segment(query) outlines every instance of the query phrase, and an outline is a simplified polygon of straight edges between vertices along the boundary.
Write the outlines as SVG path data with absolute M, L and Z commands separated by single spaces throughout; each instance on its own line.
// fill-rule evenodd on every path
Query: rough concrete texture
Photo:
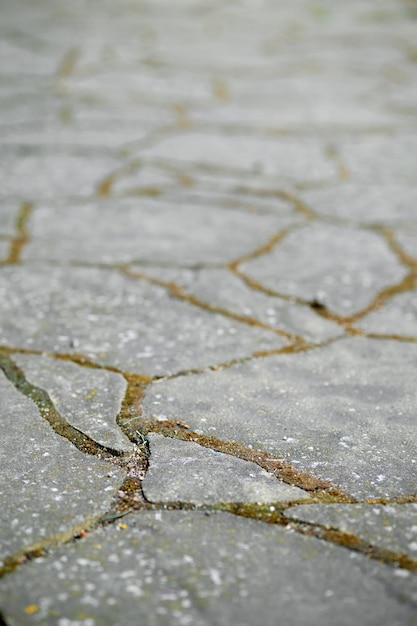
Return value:
M 260 503 L 283 502 L 309 498 L 309 494 L 295 487 L 283 483 L 257 465 L 201 446 L 193 442 L 173 441 L 160 435 L 150 434 L 148 438 L 150 443 L 150 458 L 148 471 L 143 482 L 143 489 L 145 497 L 152 502 L 162 501 L 171 502 L 191 502 L 197 504 L 210 504 L 222 502 L 251 502 Z
M 4 585 L 5 597 L 4 607 L 11 626 L 31 624 L 110 624 L 120 626 L 125 623 L 172 624 L 207 626 L 211 624 L 252 626 L 259 623 L 275 625 L 278 616 L 283 623 L 293 626 L 316 624 L 349 626 L 353 623 L 368 626 L 381 623 L 412 626 L 415 615 L 417 585 L 415 576 L 397 577 L 397 572 L 358 554 L 347 554 L 343 548 L 323 544 L 318 540 L 287 532 L 282 528 L 231 516 L 225 513 L 156 512 L 130 515 L 120 524 L 104 529 L 55 553 L 53 561 L 42 559 L 11 575 Z
M 105 512 L 109 507 L 117 487 L 122 482 L 123 473 L 120 469 L 94 457 L 83 454 L 68 441 L 53 432 L 52 428 L 40 417 L 37 407 L 31 400 L 20 395 L 8 380 L 0 374 L 0 407 L 2 428 L 1 451 L 2 482 L 1 489 L 1 559 L 20 548 L 29 546 L 45 538 L 67 530 L 93 516 Z
M 417 152 L 417 5 L 412 0 L 121 0 L 3 0 L 0 14 L 0 417 L 2 421 L 0 517 L 1 625 L 93 626 L 186 624 L 303 625 L 413 626 L 417 621 L 416 472 L 417 260 L 416 166 Z

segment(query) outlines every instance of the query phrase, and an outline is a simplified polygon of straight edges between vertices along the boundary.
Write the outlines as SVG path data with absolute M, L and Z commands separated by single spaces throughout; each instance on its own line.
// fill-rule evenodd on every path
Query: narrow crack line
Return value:
M 122 265 L 118 267 L 121 272 L 130 278 L 143 280 L 168 290 L 170 296 L 174 298 L 211 313 L 217 314 L 247 325 L 269 331 L 284 337 L 292 341 L 302 341 L 301 337 L 265 323 L 253 317 L 239 314 L 219 306 L 211 304 L 200 299 L 196 296 L 190 293 L 186 293 L 183 287 L 172 281 L 167 281 L 155 278 L 144 273 L 136 271 L 127 266 Z
M 169 380 L 185 376 L 198 375 L 210 371 L 216 371 L 236 366 L 260 358 L 281 354 L 294 354 L 300 352 L 319 349 L 345 338 L 345 336 L 340 336 L 331 338 L 319 343 L 307 343 L 303 340 L 280 348 L 262 351 L 256 351 L 249 355 L 244 357 L 239 357 L 220 363 L 195 368 L 185 369 L 169 374 L 161 374 L 151 377 L 151 381 L 158 383 L 165 380 Z
M 34 208 L 34 203 L 27 201 L 21 202 L 21 205 L 16 220 L 15 228 L 16 230 L 16 235 L 10 239 L 10 244 L 9 251 L 7 256 L 4 260 L 0 261 L 0 265 L 15 264 L 20 263 L 23 248 L 30 240 L 27 228 L 28 221 Z
M 102 445 L 96 442 L 84 433 L 71 425 L 62 417 L 55 407 L 48 393 L 44 390 L 30 383 L 26 378 L 23 372 L 12 360 L 8 354 L 0 352 L 0 366 L 8 380 L 12 383 L 18 392 L 32 400 L 38 408 L 40 414 L 50 425 L 55 432 L 69 441 L 79 450 L 84 453 L 96 456 L 100 458 L 109 459 L 124 455 L 119 451 Z
M 233 273 L 237 269 L 239 265 L 269 253 L 291 232 L 298 229 L 302 225 L 298 224 L 293 224 L 286 228 L 273 234 L 266 242 L 254 250 L 228 263 L 227 266 Z
M 134 159 L 125 164 L 122 165 L 99 181 L 96 187 L 96 196 L 99 198 L 106 198 L 111 196 L 113 187 L 114 185 L 119 179 L 136 171 L 140 168 L 142 164 L 139 159 Z
M 404 278 L 396 283 L 388 286 L 378 292 L 367 306 L 353 314 L 353 315 L 340 318 L 342 323 L 351 325 L 360 320 L 368 314 L 380 308 L 397 295 L 411 291 L 415 289 L 417 284 L 417 264 L 416 267 L 410 270 Z
M 417 493 L 413 493 L 415 494 L 403 495 L 398 496 L 391 498 L 384 497 L 374 498 L 367 498 L 362 502 L 358 500 L 358 504 L 364 503 L 362 504 L 376 505 L 380 504 L 381 505 L 400 504 L 417 503 Z
M 361 310 L 350 316 L 341 318 L 344 323 L 351 324 L 361 319 L 366 315 L 380 308 L 397 295 L 411 291 L 415 289 L 417 284 L 417 259 L 407 254 L 398 243 L 392 230 L 383 226 L 373 226 L 369 228 L 382 236 L 390 250 L 394 253 L 401 264 L 407 267 L 408 271 L 407 275 L 396 283 L 390 285 L 384 288 L 377 293 L 369 304 Z
M 123 376 L 133 374 L 111 365 L 98 363 L 86 355 L 80 353 L 50 352 L 38 349 L 13 347 L 5 345 L 0 345 L 0 354 L 8 355 L 19 354 L 24 354 L 42 356 L 64 361 L 69 361 L 79 366 L 94 369 L 100 369 L 112 372 L 119 373 Z
M 373 339 L 386 340 L 394 340 L 402 342 L 415 343 L 417 342 L 417 337 L 413 336 L 393 334 L 378 333 L 362 331 L 360 334 L 365 337 Z
M 417 572 L 417 559 L 409 557 L 406 553 L 400 553 L 389 550 L 370 543 L 362 539 L 354 534 L 345 532 L 335 528 L 329 528 L 316 524 L 312 524 L 299 520 L 295 520 L 291 518 L 286 518 L 284 512 L 283 520 L 288 530 L 293 530 L 300 534 L 328 542 L 358 553 L 392 567 L 404 569 L 413 572 Z
M 237 186 L 233 191 L 236 193 L 240 193 L 250 195 L 257 197 L 278 198 L 287 201 L 292 205 L 296 212 L 300 213 L 302 216 L 311 221 L 320 219 L 317 213 L 295 194 L 285 190 L 279 189 L 265 189 L 253 188 L 245 186 Z

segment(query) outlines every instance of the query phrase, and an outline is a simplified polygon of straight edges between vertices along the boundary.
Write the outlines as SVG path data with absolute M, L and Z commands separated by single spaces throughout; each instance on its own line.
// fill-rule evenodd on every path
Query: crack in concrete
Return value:
M 27 224 L 34 207 L 34 203 L 27 201 L 21 202 L 21 205 L 16 220 L 15 228 L 16 230 L 16 235 L 11 238 L 10 245 L 7 257 L 0 262 L 0 266 L 4 265 L 17 264 L 21 262 L 21 256 L 24 246 L 29 242 L 30 238 L 29 233 L 27 228 Z

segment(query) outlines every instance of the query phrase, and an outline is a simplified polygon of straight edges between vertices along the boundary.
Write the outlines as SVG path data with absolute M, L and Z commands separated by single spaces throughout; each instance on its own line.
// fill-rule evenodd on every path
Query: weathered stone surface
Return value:
M 417 503 L 403 504 L 374 505 L 364 504 L 355 504 L 351 505 L 337 504 L 302 506 L 292 507 L 285 512 L 287 517 L 330 528 L 337 529 L 356 536 L 373 545 L 398 553 L 406 553 L 413 558 L 417 558 Z
M 149 199 L 130 199 L 87 204 L 74 207 L 44 207 L 34 211 L 30 221 L 31 242 L 24 251 L 24 259 L 46 259 L 65 261 L 70 260 L 113 263 L 141 261 L 156 261 L 160 263 L 190 264 L 207 262 L 214 263 L 226 262 L 244 254 L 265 243 L 274 232 L 285 228 L 296 220 L 289 211 L 284 215 L 254 215 L 231 209 L 208 206 L 197 207 L 193 204 L 181 205 Z
M 188 293 L 211 305 L 226 309 L 240 315 L 254 318 L 275 328 L 291 334 L 300 335 L 305 339 L 312 342 L 322 341 L 343 334 L 342 328 L 336 324 L 314 313 L 310 308 L 276 297 L 269 296 L 261 292 L 248 288 L 242 280 L 229 271 L 220 268 L 191 270 L 187 269 L 179 270 L 168 268 L 159 268 L 145 267 L 145 273 L 167 281 L 172 281 L 182 287 Z
M 319 349 L 301 353 L 276 355 L 238 365 L 225 370 L 169 380 L 149 387 L 144 402 L 145 415 L 155 414 L 186 421 L 192 429 L 227 440 L 231 440 L 275 453 L 293 462 L 297 468 L 304 468 L 337 484 L 355 497 L 380 496 L 394 496 L 414 493 L 416 488 L 415 381 L 414 372 L 417 365 L 417 345 L 350 337 Z
M 249 502 L 262 503 L 297 500 L 310 497 L 306 492 L 277 480 L 274 476 L 253 463 L 203 447 L 195 443 L 175 440 L 151 433 L 148 437 L 150 444 L 150 463 L 148 471 L 143 482 L 143 490 L 146 498 L 152 502 L 163 501 L 174 502 L 179 501 L 200 504 L 208 504 L 222 502 Z
M 0 343 L 63 353 L 83 353 L 102 364 L 114 365 L 122 369 L 148 374 L 163 374 L 189 368 L 201 367 L 245 357 L 255 351 L 277 348 L 285 345 L 285 340 L 274 333 L 255 328 L 170 298 L 166 290 L 141 280 L 131 279 L 111 269 L 50 267 L 45 265 L 34 265 L 30 267 L 4 267 L 0 275 Z
M 0 514 L 1 519 L 0 548 L 2 558 L 20 548 L 27 546 L 45 537 L 65 530 L 91 516 L 107 510 L 117 487 L 123 480 L 124 472 L 118 468 L 94 457 L 82 454 L 67 440 L 57 435 L 41 417 L 35 404 L 27 398 L 19 394 L 9 381 L 0 372 L 0 412 L 2 432 L 1 451 L 2 484 L 0 488 L 1 503 Z
M 305 626 L 312 624 L 349 626 L 353 623 L 363 626 L 412 626 L 416 616 L 417 578 L 406 571 L 397 571 L 353 552 L 347 559 L 345 549 L 310 538 L 287 532 L 282 528 L 221 513 L 206 516 L 202 513 L 173 511 L 133 514 L 123 518 L 123 524 L 100 529 L 82 540 L 59 549 L 49 559 L 37 559 L 9 576 L 3 584 L 5 618 L 10 626 L 30 624 L 67 624 L 78 623 L 120 626 L 127 623 L 144 623 L 154 626 L 171 624 L 205 626 L 210 624 L 252 626 L 257 623 L 275 624 L 277 619 L 290 626 Z M 32 613 L 24 610 L 33 605 Z
M 119 166 L 119 160 L 110 155 L 93 153 L 67 154 L 63 152 L 32 152 L 28 149 L 9 151 L 3 150 L 0 159 L 0 186 L 5 194 L 31 201 L 93 195 L 99 182 Z M 68 208 L 66 213 L 70 214 Z
M 47 392 L 55 407 L 65 420 L 103 446 L 118 450 L 127 451 L 132 449 L 132 445 L 117 426 L 116 417 L 121 407 L 127 384 L 124 378 L 118 373 L 81 367 L 73 363 L 34 355 L 15 354 L 12 359 L 23 371 L 27 379 L 31 383 Z
M 381 136 L 368 136 L 361 138 L 350 139 L 340 145 L 340 152 L 343 163 L 355 182 L 368 182 L 372 184 L 400 183 L 405 184 L 415 184 L 415 163 L 417 159 L 417 138 L 415 134 L 405 133 L 398 133 L 387 137 Z
M 292 231 L 270 254 L 252 260 L 242 265 L 242 269 L 258 281 L 280 293 L 296 296 L 311 301 L 316 300 L 338 314 L 346 316 L 364 308 L 381 289 L 402 279 L 407 272 L 384 242 L 377 234 L 352 228 L 321 224 L 315 224 Z M 384 272 L 379 271 L 383 265 Z
M 417 291 L 413 291 L 399 294 L 388 301 L 384 306 L 373 311 L 363 318 L 357 325 L 362 329 L 368 332 L 417 338 Z
M 415 208 L 417 201 L 417 189 L 411 185 L 377 185 L 344 183 L 320 189 L 312 189 L 301 193 L 303 200 L 318 214 L 323 217 L 340 218 L 365 224 L 394 225 L 402 223 L 416 222 L 416 216 Z
M 231 135 L 226 142 L 220 134 L 207 134 L 191 132 L 177 137 L 171 137 L 163 139 L 154 146 L 144 151 L 148 158 L 185 163 L 196 164 L 241 171 L 242 174 L 259 170 L 263 173 L 276 176 L 277 180 L 296 180 L 302 177 L 312 181 L 323 180 L 331 180 L 335 178 L 335 168 L 332 162 L 325 156 L 323 148 L 316 139 L 305 138 L 301 140 L 284 138 L 266 139 L 255 138 L 245 135 Z

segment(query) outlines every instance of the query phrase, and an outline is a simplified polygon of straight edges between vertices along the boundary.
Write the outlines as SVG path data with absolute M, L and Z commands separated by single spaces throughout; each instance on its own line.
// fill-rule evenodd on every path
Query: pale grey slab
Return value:
M 114 365 L 122 369 L 150 375 L 172 373 L 188 368 L 203 367 L 245 357 L 256 351 L 283 347 L 287 342 L 275 333 L 252 327 L 221 315 L 215 314 L 171 298 L 165 289 L 143 281 L 129 278 L 112 269 L 104 269 L 40 265 L 3 267 L 0 277 L 0 344 L 65 353 L 83 353 L 102 364 Z
M 0 494 L 2 505 L 0 511 L 1 524 L 0 541 L 2 557 L 48 536 L 65 530 L 89 517 L 108 510 L 117 487 L 123 481 L 124 471 L 95 457 L 81 453 L 67 440 L 56 434 L 46 421 L 42 419 L 35 404 L 20 394 L 0 372 L 0 414 L 2 431 L 0 456 L 2 475 Z
M 363 504 L 330 504 L 324 505 L 314 504 L 308 507 L 300 506 L 293 507 L 284 512 L 287 517 L 326 527 L 340 530 L 347 533 L 355 535 L 372 545 L 399 553 L 406 553 L 412 558 L 417 558 L 417 504 L 413 503 L 406 504 L 389 504 L 385 505 Z
M 37 559 L 13 573 L 3 582 L 4 601 L 3 608 L 5 618 L 10 626 L 33 624 L 64 626 L 75 623 L 109 626 L 142 623 L 152 626 L 161 626 L 174 623 L 183 626 L 194 624 L 198 626 L 238 624 L 244 626 L 259 624 L 274 626 L 278 619 L 289 626 L 308 626 L 315 624 L 349 626 L 353 623 L 362 626 L 413 626 L 417 613 L 417 578 L 409 572 L 391 568 L 339 547 L 311 538 L 287 532 L 283 528 L 222 513 L 207 515 L 197 512 L 167 511 L 132 514 L 124 518 L 122 526 L 113 525 L 90 534 L 83 540 L 61 548 L 48 558 Z M 29 615 L 23 609 L 35 604 L 35 612 Z
M 358 323 L 358 327 L 370 333 L 378 333 L 383 334 L 405 336 L 417 338 L 417 293 L 415 289 L 412 291 L 398 294 L 387 302 L 384 306 L 373 311 L 366 316 Z
M 301 192 L 302 199 L 318 214 L 323 217 L 340 218 L 365 224 L 375 224 L 391 226 L 400 223 L 415 223 L 417 219 L 415 207 L 417 203 L 417 188 L 413 185 L 404 185 L 386 184 L 382 185 L 366 184 L 342 183 L 319 189 L 313 189 Z
M 7 153 L 3 150 L 0 159 L 0 188 L 4 194 L 30 201 L 61 199 L 66 197 L 93 196 L 100 181 L 120 166 L 120 160 L 111 154 L 68 154 L 59 150 L 52 153 L 31 151 L 26 149 L 21 151 L 9 149 Z M 70 216 L 70 209 L 66 210 Z
M 343 334 L 342 327 L 318 315 L 309 307 L 296 304 L 287 300 L 271 296 L 247 287 L 242 279 L 231 272 L 221 268 L 191 270 L 187 269 L 180 270 L 168 268 L 147 267 L 142 270 L 148 274 L 167 281 L 172 281 L 184 288 L 185 292 L 196 296 L 203 302 L 226 309 L 241 315 L 254 318 L 275 328 L 290 333 L 300 335 L 309 342 L 319 342 Z
M 353 181 L 375 184 L 415 184 L 416 177 L 417 143 L 417 136 L 416 132 L 404 132 L 383 136 L 365 136 L 347 140 L 340 144 L 340 155 Z
M 132 445 L 116 424 L 116 417 L 120 409 L 127 385 L 126 381 L 121 374 L 109 371 L 81 367 L 73 363 L 36 355 L 14 354 L 13 359 L 23 372 L 28 381 L 46 391 L 60 414 L 68 422 L 100 444 L 113 449 L 124 451 L 132 450 Z
M 219 133 L 207 134 L 195 132 L 190 132 L 162 139 L 150 148 L 144 150 L 144 154 L 153 159 L 159 159 L 178 163 L 201 164 L 227 169 L 240 170 L 243 176 L 246 172 L 260 171 L 266 174 L 276 176 L 277 181 L 294 180 L 302 179 L 312 181 L 331 180 L 335 178 L 335 166 L 325 155 L 322 144 L 316 139 L 308 138 L 259 138 L 241 134 L 230 134 L 227 139 Z
M 292 232 L 268 254 L 254 259 L 242 265 L 242 269 L 258 281 L 277 292 L 299 297 L 311 301 L 316 300 L 338 314 L 347 316 L 367 306 L 381 289 L 400 280 L 407 274 L 407 270 L 397 259 L 380 236 L 375 233 L 354 228 L 315 223 L 310 226 L 305 226 Z
M 290 213 L 279 215 L 255 215 L 223 207 L 170 202 L 167 197 L 163 202 L 137 198 L 93 203 L 71 207 L 43 206 L 33 212 L 29 225 L 31 241 L 24 251 L 24 259 L 70 260 L 111 263 L 140 261 L 166 262 L 178 264 L 184 263 L 225 262 L 249 252 L 268 241 L 272 234 L 287 227 L 297 219 Z
M 308 499 L 310 495 L 298 488 L 283 483 L 254 463 L 250 462 L 203 447 L 196 443 L 176 440 L 151 433 L 147 436 L 150 442 L 150 459 L 149 468 L 143 482 L 143 490 L 146 498 L 152 502 L 165 501 L 172 502 L 179 501 L 200 504 L 210 504 L 220 502 L 249 502 L 262 503 Z
M 234 366 L 226 370 L 168 380 L 148 387 L 143 407 L 145 416 L 155 414 L 185 421 L 198 432 L 256 447 L 284 457 L 298 467 L 332 481 L 357 498 L 411 494 L 416 492 L 417 443 L 415 427 L 417 344 L 356 338 L 348 338 L 318 349 L 302 353 L 276 355 Z

